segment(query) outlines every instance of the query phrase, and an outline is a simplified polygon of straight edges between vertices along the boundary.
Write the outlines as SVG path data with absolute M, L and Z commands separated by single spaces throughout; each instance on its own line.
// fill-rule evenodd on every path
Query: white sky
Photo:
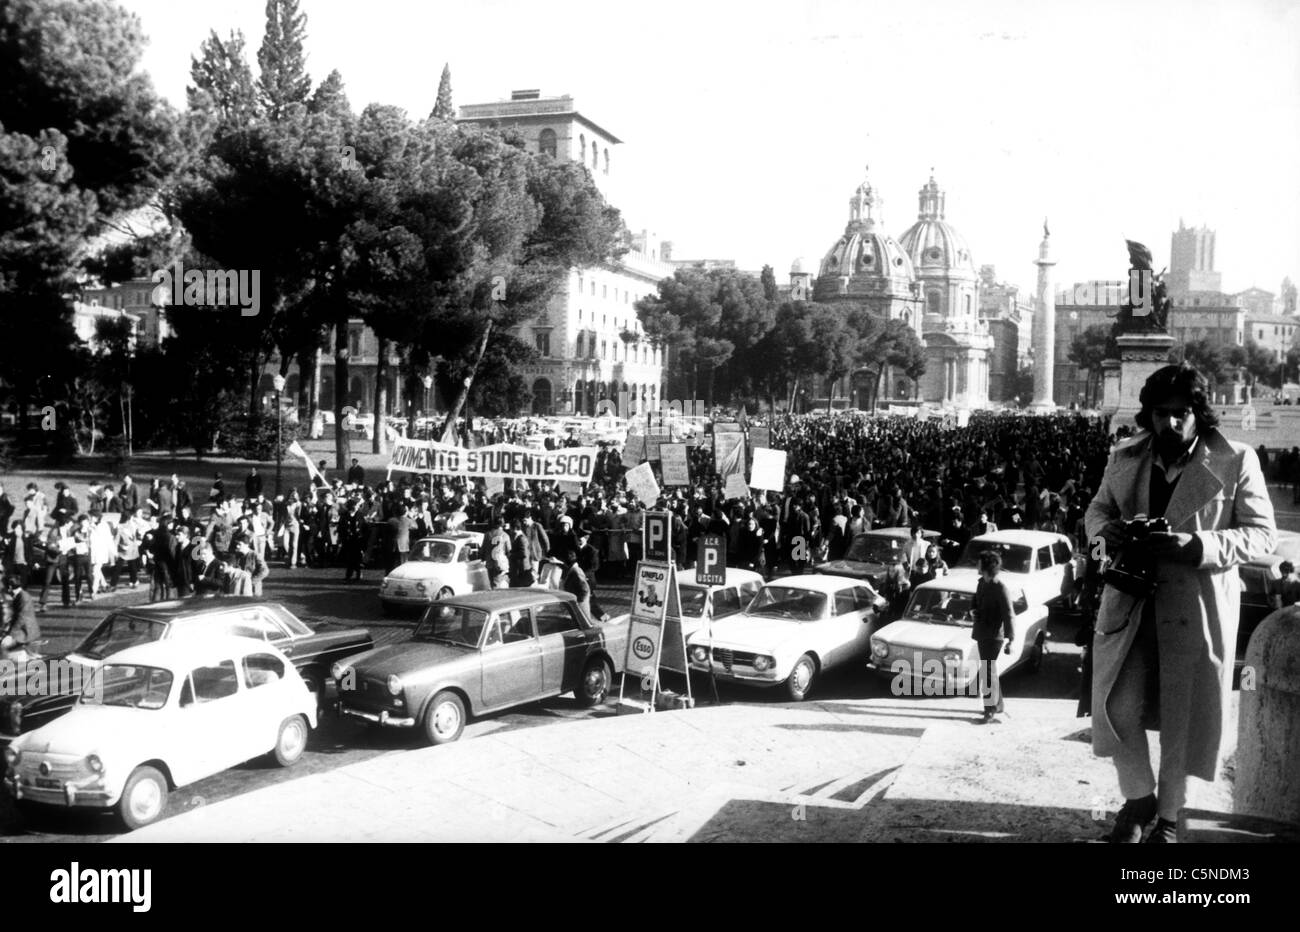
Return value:
M 1217 265 L 1228 292 L 1256 285 L 1277 293 L 1283 275 L 1300 280 L 1300 5 L 1291 0 L 862 0 L 576 2 L 511 0 L 306 0 L 308 68 L 316 82 L 338 67 L 355 110 L 375 101 L 402 106 L 417 118 L 430 111 L 443 64 L 450 63 L 455 105 L 502 100 L 515 88 L 540 88 L 544 95 L 572 94 L 580 111 L 625 141 L 612 155 L 620 192 L 614 200 L 632 229 L 650 228 L 674 243 L 674 258 L 734 258 L 746 269 L 772 263 L 782 281 L 795 256 L 818 261 L 842 231 L 851 194 L 869 163 L 888 232 L 898 237 L 916 218 L 916 194 L 932 167 L 947 196 L 947 218 L 966 236 L 977 264 L 994 263 L 1000 278 L 1031 287 L 1044 215 L 1050 222 L 1058 282 L 1123 276 L 1128 265 L 1124 238 L 1143 241 L 1164 265 L 1179 218 L 1217 230 Z M 162 95 L 183 107 L 191 57 L 210 30 L 243 29 L 253 70 L 264 24 L 264 0 L 121 0 L 140 16 L 151 42 L 143 63 Z

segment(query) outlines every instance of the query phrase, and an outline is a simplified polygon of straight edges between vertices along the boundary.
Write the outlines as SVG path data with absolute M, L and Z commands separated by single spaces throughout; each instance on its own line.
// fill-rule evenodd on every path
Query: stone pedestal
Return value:
M 1111 423 L 1112 430 L 1123 425 L 1134 426 L 1134 417 L 1140 410 L 1139 394 L 1148 377 L 1157 370 L 1169 364 L 1168 357 L 1175 341 L 1170 335 L 1163 333 L 1133 333 L 1119 336 L 1116 341 L 1120 350 L 1119 402 Z
M 1102 374 L 1102 399 L 1099 407 L 1103 414 L 1112 416 L 1118 411 L 1120 404 L 1120 390 L 1121 362 L 1116 359 L 1108 359 L 1101 362 Z
M 1257 628 L 1248 644 L 1243 672 L 1234 793 L 1234 811 L 1295 824 L 1300 822 L 1300 605 L 1272 612 Z M 1251 689 L 1246 688 L 1247 673 L 1252 676 Z

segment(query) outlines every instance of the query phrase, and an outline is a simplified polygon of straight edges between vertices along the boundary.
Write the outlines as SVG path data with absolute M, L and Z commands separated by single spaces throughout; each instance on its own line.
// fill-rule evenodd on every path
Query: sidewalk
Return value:
M 1102 834 L 1098 818 L 1112 818 L 1116 806 L 1113 767 L 1091 755 L 1087 719 L 1075 719 L 1073 700 L 1021 700 L 1009 704 L 1010 721 L 980 726 L 970 700 L 885 698 L 789 704 L 760 703 L 588 720 L 483 736 L 446 747 L 396 753 L 267 788 L 175 817 L 118 839 L 125 842 L 554 841 L 897 841 L 972 840 L 1059 841 L 1092 840 Z M 1226 812 L 1227 786 L 1197 784 L 1190 805 Z

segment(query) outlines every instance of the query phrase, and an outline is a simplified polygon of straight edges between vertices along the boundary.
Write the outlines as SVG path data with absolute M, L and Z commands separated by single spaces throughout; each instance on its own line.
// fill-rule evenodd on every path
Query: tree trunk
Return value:
M 713 394 L 715 373 L 717 367 L 714 365 L 709 365 L 706 386 L 706 406 L 709 411 L 712 411 L 713 405 Z
M 827 413 L 829 416 L 833 411 L 833 400 L 836 380 L 832 379 L 827 379 L 827 386 L 828 400 Z
M 787 415 L 794 414 L 794 403 L 797 396 L 799 381 L 797 376 L 791 383 L 787 405 Z
M 300 423 L 306 418 L 309 424 L 310 417 L 314 414 L 314 408 L 311 388 L 314 381 L 315 371 L 315 350 L 303 349 L 298 352 L 296 356 L 299 370 L 299 383 L 296 396 L 296 406 Z
M 260 413 L 260 407 L 257 389 L 260 381 L 261 370 L 260 355 L 255 347 L 250 353 L 248 375 L 249 397 L 248 412 L 250 419 L 258 417 Z
M 335 324 L 335 360 L 334 403 L 336 455 L 336 470 L 344 470 L 350 455 L 349 443 L 344 424 L 343 408 L 347 405 L 348 363 L 348 326 L 346 316 Z
M 385 419 L 388 399 L 386 381 L 389 341 L 380 335 L 377 339 L 378 345 L 378 357 L 376 373 L 375 403 L 373 412 L 374 424 L 372 446 L 372 453 L 381 454 L 386 450 Z
M 443 430 L 444 434 L 455 425 L 456 421 L 468 398 L 474 377 L 486 351 L 493 326 L 493 322 L 490 317 L 480 342 L 475 359 L 468 375 L 464 378 L 462 386 L 444 421 Z

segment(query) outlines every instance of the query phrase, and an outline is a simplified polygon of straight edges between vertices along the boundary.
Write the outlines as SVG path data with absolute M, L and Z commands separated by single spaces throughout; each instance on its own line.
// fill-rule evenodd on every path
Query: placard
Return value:
M 737 433 L 742 432 L 742 427 L 738 422 L 730 421 L 718 421 L 713 423 L 713 430 L 715 434 L 724 433 Z
M 751 491 L 742 474 L 737 473 L 728 476 L 725 483 L 724 494 L 727 499 L 748 499 L 751 495 Z
M 630 469 L 640 464 L 644 458 L 645 448 L 645 435 L 628 433 L 622 453 L 622 465 Z
M 495 495 L 504 493 L 504 479 L 497 477 L 487 477 L 485 480 L 485 494 L 490 498 Z
M 751 445 L 754 449 L 763 448 L 770 448 L 771 444 L 770 440 L 771 430 L 767 427 L 755 427 L 751 426 L 749 429 L 749 437 Z
M 662 462 L 662 473 L 664 486 L 690 486 L 688 458 L 686 444 L 661 444 L 660 451 Z
M 636 495 L 639 501 L 648 505 L 653 505 L 658 499 L 660 495 L 660 488 L 649 463 L 642 463 L 626 472 L 625 479 L 627 488 Z
M 734 473 L 745 474 L 744 435 L 738 432 L 730 433 L 714 433 L 714 447 L 715 469 L 719 476 L 728 476 Z
M 573 495 L 581 495 L 585 485 L 581 483 L 561 481 L 557 485 L 557 490 L 566 494 Z
M 761 448 L 754 450 L 754 460 L 752 474 L 749 484 L 751 488 L 781 491 L 785 486 L 785 472 L 787 455 L 786 451 Z
M 669 438 L 663 435 L 650 434 L 645 437 L 645 459 L 650 462 L 661 461 L 661 449 L 662 445 L 668 442 Z

